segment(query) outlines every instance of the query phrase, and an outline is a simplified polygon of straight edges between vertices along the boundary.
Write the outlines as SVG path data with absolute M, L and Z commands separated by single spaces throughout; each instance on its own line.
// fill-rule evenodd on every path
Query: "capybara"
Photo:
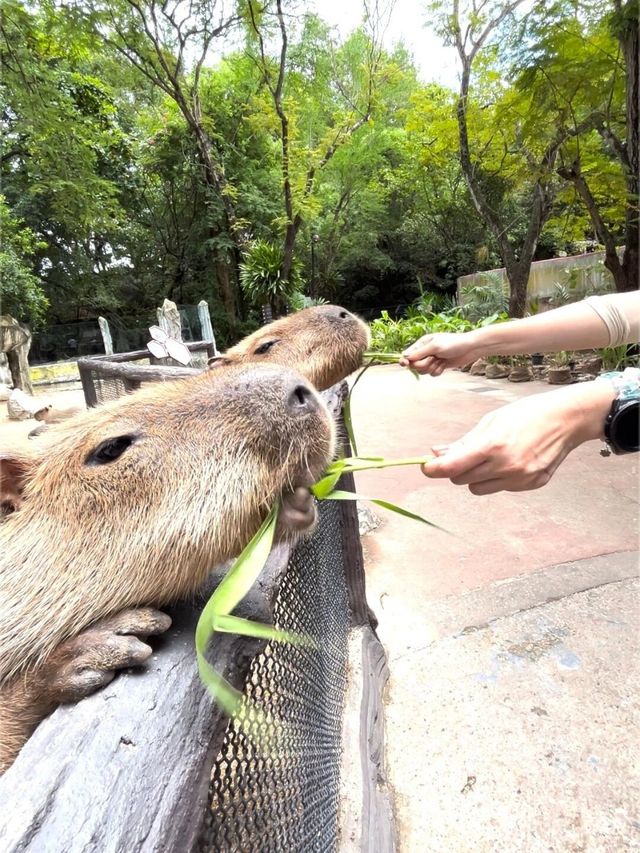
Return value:
M 361 366 L 363 355 L 369 344 L 370 334 L 367 325 L 357 317 L 339 306 L 323 305 L 301 310 L 264 326 L 242 340 L 223 354 L 210 359 L 210 366 L 215 368 L 225 364 L 270 362 L 284 365 L 301 373 L 319 390 L 325 390 L 346 377 Z
M 53 428 L 24 456 L 0 456 L 4 520 L 0 526 L 0 769 L 8 766 L 37 723 L 61 701 L 76 700 L 112 678 L 113 669 L 144 661 L 151 649 L 136 638 L 166 630 L 170 620 L 154 609 L 187 596 L 199 588 L 213 566 L 238 553 L 254 533 L 276 499 L 283 498 L 283 536 L 289 528 L 308 529 L 316 514 L 307 487 L 316 480 L 334 453 L 334 426 L 324 404 L 302 376 L 280 366 L 239 364 L 176 382 L 152 384 L 132 395 L 77 416 Z

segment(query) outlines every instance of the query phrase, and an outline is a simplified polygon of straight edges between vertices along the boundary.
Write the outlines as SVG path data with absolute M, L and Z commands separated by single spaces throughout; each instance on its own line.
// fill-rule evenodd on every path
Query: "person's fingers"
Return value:
M 421 374 L 432 374 L 434 370 L 441 361 L 432 356 L 425 356 L 427 357 L 422 357 L 417 360 L 408 362 L 407 366 Z
M 431 448 L 432 452 L 437 456 L 441 456 L 447 452 L 452 445 L 447 444 L 445 445 L 433 445 Z
M 496 477 L 496 472 L 492 464 L 491 460 L 485 460 L 477 465 L 456 476 L 450 478 L 452 483 L 456 485 L 467 485 L 490 481 Z
M 469 485 L 469 491 L 473 494 L 478 496 L 492 494 L 505 490 L 510 490 L 510 481 L 503 478 L 499 478 L 497 479 L 491 479 Z
M 461 442 L 451 446 L 446 454 L 438 456 L 421 466 L 422 471 L 425 476 L 437 478 L 451 478 L 460 476 L 487 460 L 488 452 L 484 447 L 472 448 Z
M 486 495 L 496 493 L 500 491 L 518 492 L 534 490 L 542 487 L 548 483 L 552 475 L 546 471 L 541 471 L 531 475 L 525 474 L 516 477 L 512 476 L 496 478 L 469 484 L 469 490 L 476 495 Z

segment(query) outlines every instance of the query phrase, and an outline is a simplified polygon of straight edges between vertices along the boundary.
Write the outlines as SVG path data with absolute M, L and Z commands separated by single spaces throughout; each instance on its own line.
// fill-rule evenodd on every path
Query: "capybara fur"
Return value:
M 0 455 L 4 520 L 0 525 L 0 769 L 8 765 L 40 719 L 59 702 L 86 694 L 106 680 L 101 671 L 145 659 L 150 649 L 128 634 L 149 635 L 167 628 L 166 617 L 153 609 L 186 597 L 199 588 L 213 566 L 237 554 L 255 532 L 275 501 L 282 497 L 291 526 L 307 527 L 315 514 L 306 488 L 319 477 L 334 451 L 334 424 L 320 398 L 300 375 L 276 365 L 235 364 L 185 380 L 151 384 L 132 395 L 80 415 L 50 429 L 26 456 Z M 83 651 L 72 644 L 87 627 L 105 640 L 101 649 L 88 649 L 89 660 L 74 668 L 73 660 Z
M 264 326 L 242 340 L 223 354 L 210 359 L 210 366 L 214 368 L 227 364 L 252 362 L 257 363 L 267 362 L 281 364 L 301 373 L 319 390 L 325 390 L 346 377 L 361 366 L 363 355 L 369 344 L 370 334 L 367 325 L 357 317 L 339 306 L 331 305 L 322 305 L 299 311 Z

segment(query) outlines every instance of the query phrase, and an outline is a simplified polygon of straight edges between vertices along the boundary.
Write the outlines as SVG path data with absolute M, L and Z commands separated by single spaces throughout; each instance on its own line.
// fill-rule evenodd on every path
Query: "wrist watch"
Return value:
M 599 378 L 611 381 L 617 392 L 617 396 L 605 421 L 604 432 L 606 446 L 601 455 L 632 453 L 640 451 L 640 368 L 628 368 L 622 372 L 605 373 Z

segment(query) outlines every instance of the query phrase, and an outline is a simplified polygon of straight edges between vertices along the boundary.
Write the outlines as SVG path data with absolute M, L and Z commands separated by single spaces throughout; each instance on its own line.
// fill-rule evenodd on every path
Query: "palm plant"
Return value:
M 248 248 L 240 265 L 240 284 L 244 294 L 251 303 L 257 307 L 269 305 L 275 315 L 283 313 L 289 300 L 294 293 L 301 290 L 302 284 L 299 262 L 294 261 L 288 280 L 282 277 L 283 252 L 280 246 L 265 240 L 255 240 Z

